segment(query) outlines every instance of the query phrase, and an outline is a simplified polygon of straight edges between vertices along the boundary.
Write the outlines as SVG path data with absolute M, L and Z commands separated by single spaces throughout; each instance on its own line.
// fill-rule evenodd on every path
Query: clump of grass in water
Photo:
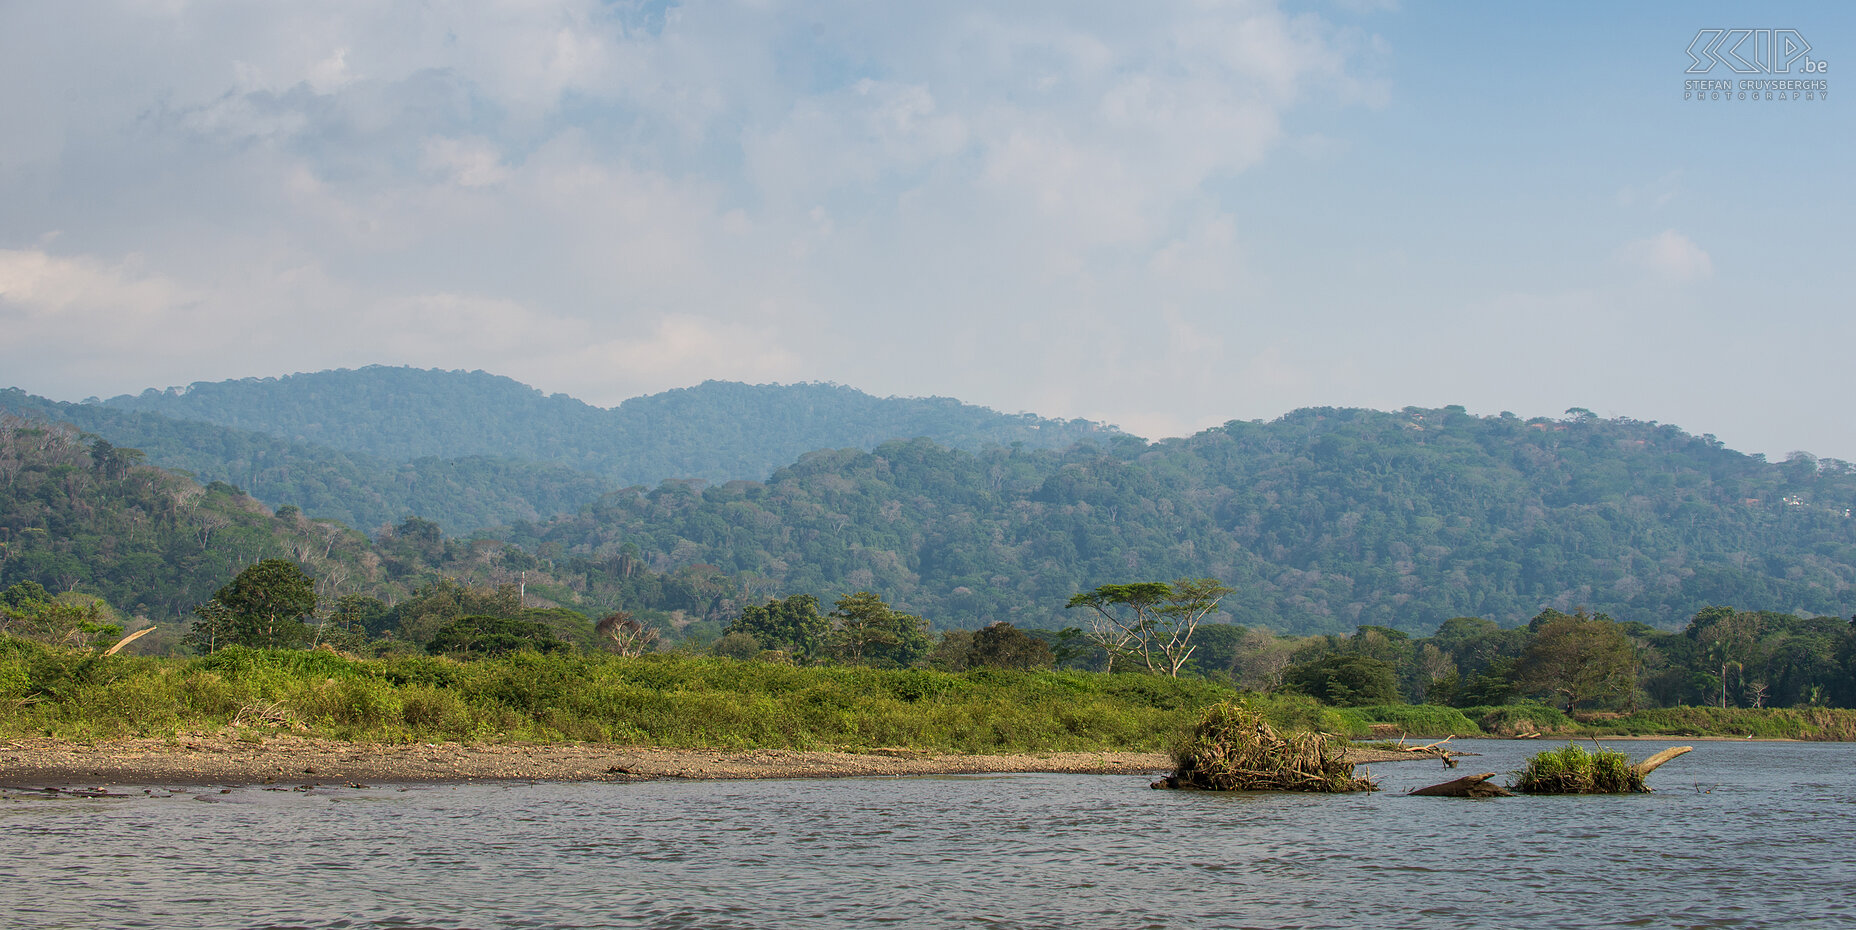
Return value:
M 1562 749 L 1544 751 L 1531 757 L 1525 768 L 1518 773 L 1514 791 L 1533 794 L 1611 794 L 1648 792 L 1644 775 L 1624 753 L 1600 748 L 1591 753 L 1575 744 L 1570 743 Z
M 1239 703 L 1226 702 L 1207 707 L 1193 733 L 1176 754 L 1176 773 L 1156 783 L 1156 787 L 1184 787 L 1214 790 L 1269 790 L 1323 792 L 1345 792 L 1378 790 L 1372 780 L 1353 776 L 1353 764 L 1345 760 L 1345 742 L 1335 738 L 1308 732 L 1279 735 L 1261 714 Z

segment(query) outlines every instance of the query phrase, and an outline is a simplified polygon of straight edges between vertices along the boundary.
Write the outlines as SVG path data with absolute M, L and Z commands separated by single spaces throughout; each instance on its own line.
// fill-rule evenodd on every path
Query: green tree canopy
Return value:
M 196 608 L 196 621 L 183 641 L 209 652 L 230 644 L 264 648 L 287 648 L 302 644 L 309 634 L 304 619 L 318 606 L 313 581 L 296 563 L 282 559 L 264 559 L 244 569 L 229 583 L 217 591 L 212 601 Z
M 973 633 L 966 654 L 966 665 L 1026 670 L 1049 668 L 1055 663 L 1055 655 L 1048 644 L 1023 632 L 1008 622 L 999 622 Z
M 825 636 L 830 629 L 830 622 L 820 615 L 817 597 L 801 593 L 782 600 L 770 599 L 763 605 L 746 607 L 741 614 L 725 628 L 724 634 L 745 633 L 753 637 L 760 648 L 786 651 L 799 661 L 808 661 L 820 655 Z
M 1332 653 L 1312 661 L 1291 666 L 1283 673 L 1284 687 L 1288 690 L 1309 695 L 1327 703 L 1338 706 L 1362 706 L 1395 703 L 1400 701 L 1394 667 L 1382 660 L 1358 653 Z
M 1619 625 L 1603 614 L 1589 615 L 1582 610 L 1570 616 L 1554 612 L 1535 628 L 1534 635 L 1516 668 L 1521 688 L 1537 693 L 1554 693 L 1564 698 L 1569 715 L 1582 702 L 1624 696 L 1634 685 L 1632 644 Z
M 434 655 L 488 656 L 524 651 L 543 653 L 561 652 L 571 648 L 569 644 L 560 640 L 545 623 L 494 616 L 473 615 L 461 618 L 441 628 L 425 648 Z
M 919 617 L 895 611 L 879 597 L 867 591 L 842 596 L 835 604 L 829 616 L 832 626 L 826 638 L 827 649 L 834 658 L 854 664 L 909 666 L 931 649 L 926 621 Z
M 1071 597 L 1065 608 L 1086 607 L 1092 611 L 1087 636 L 1110 655 L 1111 670 L 1114 659 L 1123 657 L 1141 662 L 1148 672 L 1177 676 L 1197 648 L 1190 642 L 1200 622 L 1217 607 L 1221 599 L 1234 590 L 1211 578 L 1185 579 L 1172 583 L 1148 582 L 1103 585 Z

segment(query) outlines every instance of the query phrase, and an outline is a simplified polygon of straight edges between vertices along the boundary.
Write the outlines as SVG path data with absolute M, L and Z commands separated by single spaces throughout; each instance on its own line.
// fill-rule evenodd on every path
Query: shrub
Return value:
M 1569 743 L 1563 749 L 1544 751 L 1531 757 L 1517 778 L 1514 789 L 1523 793 L 1544 794 L 1638 793 L 1648 792 L 1643 776 L 1624 753 L 1600 748 L 1594 752 L 1588 752 L 1576 744 Z

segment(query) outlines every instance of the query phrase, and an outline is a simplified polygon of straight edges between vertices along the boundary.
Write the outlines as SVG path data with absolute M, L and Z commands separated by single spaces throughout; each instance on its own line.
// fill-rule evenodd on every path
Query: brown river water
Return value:
M 1476 771 L 1511 772 L 1528 753 L 1561 745 L 1477 740 L 1454 772 L 1432 761 L 1374 765 L 1381 793 L 1329 796 L 1151 791 L 1144 776 L 1031 775 L 699 782 L 377 785 L 368 787 L 160 786 L 109 789 L 126 797 L 73 797 L 0 789 L 0 927 L 550 928 L 563 927 L 732 928 L 875 926 L 992 928 L 1199 927 L 1317 928 L 1404 927 L 1856 927 L 1856 744 L 1707 742 L 1653 774 L 1651 796 L 1467 800 L 1402 797 L 1404 791 Z M 1614 743 L 1639 759 L 1672 742 Z

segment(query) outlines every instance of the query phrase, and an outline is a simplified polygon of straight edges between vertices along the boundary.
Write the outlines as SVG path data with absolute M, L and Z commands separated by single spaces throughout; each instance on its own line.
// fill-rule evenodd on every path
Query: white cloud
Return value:
M 36 250 L 0 250 L 0 302 L 29 318 L 80 325 L 94 322 L 96 315 L 106 313 L 124 318 L 147 317 L 181 306 L 191 299 L 187 291 L 173 282 L 139 268 L 135 258 L 111 264 L 86 256 L 63 257 Z
M 506 179 L 509 173 L 495 147 L 486 140 L 433 137 L 424 142 L 421 160 L 422 166 L 462 187 L 475 188 L 496 184 Z
M 1618 257 L 1629 265 L 1665 281 L 1683 284 L 1713 277 L 1714 267 L 1711 256 L 1690 238 L 1673 230 L 1667 230 L 1657 235 L 1627 243 L 1618 250 Z
M 79 395 L 212 378 L 378 362 L 487 368 L 606 402 L 707 378 L 840 380 L 880 392 L 960 394 L 1018 410 L 1058 398 L 1063 416 L 1164 408 L 1191 396 L 1183 423 L 1227 408 L 1224 370 L 1247 367 L 1259 275 L 1247 259 L 1252 230 L 1220 185 L 1270 159 L 1287 139 L 1289 114 L 1310 100 L 1367 100 L 1372 85 L 1351 72 L 1355 44 L 1319 18 L 1286 16 L 1269 3 L 1160 3 L 1133 17 L 1121 8 L 826 4 L 799 15 L 775 3 L 689 3 L 652 22 L 599 0 L 505 0 L 467 5 L 334 0 L 314 5 L 254 5 L 233 0 L 77 1 L 0 8 L 0 115 L 13 120 L 0 176 L 0 241 L 52 269 L 32 272 L 14 256 L 0 313 L 63 322 L 33 330 L 51 352 L 0 347 L 0 363 L 33 389 Z M 76 317 L 160 333 L 158 357 L 65 326 Z M 1184 353 L 1191 365 L 1140 368 L 1147 353 Z M 19 42 L 21 31 L 62 37 L 57 54 Z M 39 237 L 63 229 L 55 256 Z

